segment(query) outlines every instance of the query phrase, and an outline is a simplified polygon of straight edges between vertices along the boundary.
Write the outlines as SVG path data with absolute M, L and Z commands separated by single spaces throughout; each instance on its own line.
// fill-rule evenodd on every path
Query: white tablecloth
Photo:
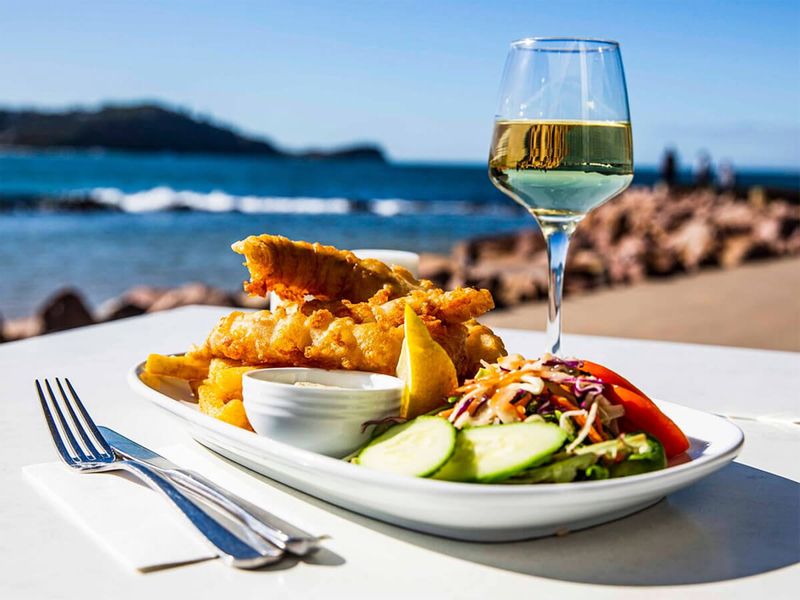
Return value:
M 195 444 L 167 415 L 130 391 L 125 382 L 126 371 L 150 352 L 176 352 L 201 339 L 226 308 L 190 307 L 0 346 L 0 598 L 71 598 L 91 592 L 119 599 L 156 597 L 233 598 L 483 598 L 491 597 L 624 598 L 792 597 L 800 584 L 800 505 L 798 456 L 800 427 L 789 422 L 800 418 L 800 357 L 796 354 L 567 335 L 565 341 L 568 351 L 618 368 L 653 396 L 734 417 L 746 435 L 745 449 L 733 465 L 649 509 L 627 519 L 563 537 L 508 544 L 477 544 L 451 541 L 412 532 L 350 513 L 231 465 L 231 485 L 250 486 L 276 509 L 331 535 L 326 552 L 308 562 L 285 561 L 272 569 L 254 572 L 234 571 L 216 560 L 147 574 L 129 573 L 70 522 L 53 512 L 52 505 L 22 478 L 21 466 L 55 459 L 33 387 L 35 377 L 70 376 L 95 419 L 152 448 L 181 443 L 194 466 L 221 459 Z M 542 334 L 508 330 L 501 332 L 510 350 L 535 356 L 544 346 Z

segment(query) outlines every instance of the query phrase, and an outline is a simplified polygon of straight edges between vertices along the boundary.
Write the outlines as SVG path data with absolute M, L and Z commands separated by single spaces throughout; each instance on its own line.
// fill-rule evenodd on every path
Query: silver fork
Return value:
M 57 398 L 49 381 L 45 378 L 44 383 L 49 402 L 39 381 L 35 382 L 45 419 L 60 457 L 67 465 L 81 473 L 95 473 L 116 470 L 124 470 L 137 476 L 150 487 L 169 499 L 200 532 L 213 547 L 226 564 L 239 568 L 256 568 L 279 560 L 284 552 L 246 529 L 240 533 L 246 538 L 245 542 L 219 523 L 203 508 L 195 503 L 180 491 L 168 480 L 145 465 L 117 457 L 94 423 L 68 379 L 64 380 L 70 393 L 68 394 L 57 377 L 55 383 L 61 399 Z

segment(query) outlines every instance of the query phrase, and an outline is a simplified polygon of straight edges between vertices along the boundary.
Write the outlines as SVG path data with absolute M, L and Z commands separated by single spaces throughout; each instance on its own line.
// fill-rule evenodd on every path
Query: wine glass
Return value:
M 619 45 L 612 41 L 560 38 L 526 38 L 512 43 L 504 70 L 489 160 L 489 177 L 495 186 L 527 209 L 537 221 L 546 239 L 549 268 L 549 289 L 547 337 L 550 352 L 558 355 L 561 345 L 561 304 L 565 263 L 571 235 L 587 212 L 628 188 L 633 176 L 632 140 L 626 86 Z

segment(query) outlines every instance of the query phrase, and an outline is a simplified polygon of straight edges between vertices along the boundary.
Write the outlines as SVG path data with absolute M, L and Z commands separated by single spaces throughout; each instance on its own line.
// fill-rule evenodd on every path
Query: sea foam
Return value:
M 184 190 L 177 190 L 164 186 L 133 193 L 127 193 L 117 188 L 95 188 L 89 192 L 89 197 L 99 203 L 117 208 L 125 212 L 136 213 L 173 210 L 191 210 L 207 212 L 279 213 L 343 214 L 351 211 L 351 201 L 340 198 L 279 197 L 246 195 L 242 196 L 233 195 L 217 190 L 206 193 Z
M 422 201 L 398 198 L 359 200 L 342 198 L 262 196 L 250 195 L 233 195 L 223 191 L 199 192 L 188 190 L 176 190 L 164 185 L 150 189 L 136 192 L 125 192 L 117 188 L 94 188 L 85 194 L 95 203 L 130 213 L 140 213 L 175 210 L 187 210 L 218 213 L 233 212 L 256 214 L 281 213 L 288 214 L 344 214 L 356 212 L 365 212 L 385 217 L 407 214 L 457 215 L 472 214 L 508 214 L 514 211 L 512 206 L 492 205 L 452 201 Z

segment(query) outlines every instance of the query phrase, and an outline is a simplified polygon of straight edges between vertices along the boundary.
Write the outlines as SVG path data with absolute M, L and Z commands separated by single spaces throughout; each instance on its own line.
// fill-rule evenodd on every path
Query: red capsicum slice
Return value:
M 606 383 L 626 388 L 646 398 L 646 394 L 636 387 L 628 380 L 605 366 L 589 361 L 583 360 L 582 370 L 586 371 Z
M 608 385 L 604 394 L 612 404 L 617 404 L 623 406 L 625 410 L 625 415 L 621 420 L 622 428 L 629 431 L 642 431 L 651 435 L 660 441 L 668 458 L 681 454 L 689 448 L 689 441 L 679 427 L 667 416 L 640 390 L 623 377 L 607 368 L 589 361 L 584 361 L 582 368 Z

